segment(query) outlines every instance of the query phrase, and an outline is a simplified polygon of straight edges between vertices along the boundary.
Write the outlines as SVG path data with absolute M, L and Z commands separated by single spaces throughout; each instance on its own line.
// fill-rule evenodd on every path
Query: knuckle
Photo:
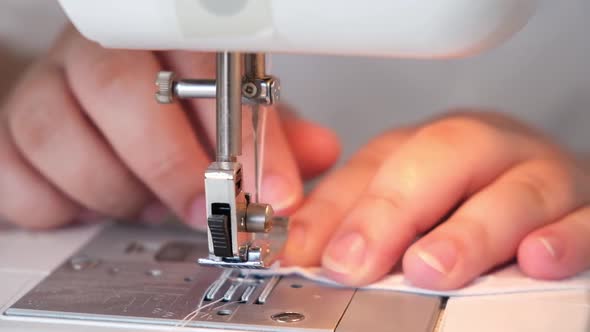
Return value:
M 456 115 L 432 123 L 425 126 L 418 130 L 416 135 L 444 148 L 449 149 L 455 149 L 460 146 L 471 145 L 475 146 L 488 145 L 498 142 L 501 138 L 499 131 L 492 125 L 476 118 L 464 115 Z
M 304 218 L 293 218 L 297 224 L 304 224 L 312 228 L 324 228 L 328 226 L 324 223 L 318 223 L 315 217 L 317 217 L 316 211 L 321 211 L 327 213 L 331 216 L 344 216 L 346 212 L 346 207 L 339 201 L 329 195 L 326 195 L 318 192 L 310 197 L 308 205 L 301 208 L 296 215 L 300 216 L 304 216 Z M 312 211 L 313 215 L 308 212 Z
M 378 169 L 388 155 L 389 151 L 380 151 L 380 149 L 375 149 L 367 148 L 359 151 L 347 162 L 346 167 L 350 169 L 363 169 L 367 168 L 372 169 Z
M 553 204 L 552 203 L 545 179 L 535 174 L 528 173 L 530 174 L 521 175 L 519 178 L 513 180 L 513 184 L 523 193 L 523 196 L 532 201 L 533 205 L 541 208 L 545 208 Z
M 438 238 L 447 238 L 454 242 L 457 246 L 458 251 L 464 253 L 470 264 L 475 264 L 488 266 L 502 262 L 511 257 L 514 251 L 510 246 L 512 244 L 504 243 L 499 247 L 493 229 L 495 225 L 489 222 L 487 218 L 476 211 L 475 212 L 463 210 L 450 218 L 432 231 Z
M 6 107 L 6 118 L 8 129 L 16 144 L 26 152 L 44 149 L 59 132 L 62 127 L 62 123 L 60 114 L 65 106 L 60 100 L 64 92 L 64 82 L 57 68 L 52 64 L 40 62 L 36 64 L 28 71 L 7 102 Z
M 590 237 L 590 222 L 588 222 L 588 215 L 590 211 L 590 206 L 585 206 L 585 207 L 578 209 L 566 216 L 562 219 L 560 221 L 561 224 L 567 224 L 571 229 L 575 229 L 584 234 L 588 234 Z
M 362 222 L 361 226 L 370 239 L 380 242 L 390 239 L 393 236 L 400 236 L 405 237 L 409 235 L 413 238 L 422 232 L 422 226 L 414 220 L 403 218 L 397 220 L 391 219 L 397 216 L 401 216 L 400 211 L 407 210 L 408 206 L 406 197 L 400 193 L 395 191 L 390 191 L 386 193 L 374 193 L 369 190 L 359 202 L 355 208 L 356 213 L 360 214 L 358 220 Z M 403 229 L 403 234 L 395 234 L 392 232 L 397 232 Z
M 64 218 L 56 216 L 57 217 L 49 217 L 46 215 L 41 216 L 19 218 L 18 221 L 13 223 L 19 226 L 34 230 L 48 230 L 61 227 L 67 225 L 73 221 L 73 217 Z
M 134 68 L 141 68 L 142 55 L 142 51 L 112 50 L 102 50 L 100 55 L 90 61 L 91 62 L 85 70 L 89 70 L 87 74 L 92 80 L 92 84 L 98 95 L 110 95 L 117 91 L 124 91 L 129 89 L 128 82 L 123 74 Z
M 369 190 L 366 194 L 366 198 L 365 202 L 372 205 L 377 204 L 385 205 L 389 209 L 394 211 L 398 211 L 404 208 L 404 206 L 407 206 L 407 200 L 403 194 L 396 190 L 390 190 L 385 193 L 381 192 L 377 194 Z
M 511 250 L 506 248 L 506 246 L 499 247 L 495 245 L 489 229 L 490 225 L 482 220 L 476 220 L 463 220 L 461 227 L 458 231 L 459 233 L 456 239 L 461 251 L 474 253 L 476 257 L 480 258 L 482 257 L 491 256 L 492 263 L 496 263 L 504 260 L 506 256 L 511 254 Z
M 559 210 L 565 207 L 573 207 L 581 196 L 586 196 L 582 191 L 587 190 L 585 184 L 576 180 L 581 178 L 579 170 L 570 162 L 562 158 L 546 158 L 531 161 L 523 166 L 522 174 L 516 180 L 517 184 L 534 203 L 545 209 L 546 213 L 553 215 L 559 213 Z
M 4 202 L 4 204 L 0 204 L 0 222 L 6 222 L 29 229 L 44 230 L 60 227 L 72 222 L 74 219 L 77 208 L 67 204 L 58 204 L 51 206 L 51 201 L 38 201 L 37 204 L 26 199 L 15 199 L 10 202 Z M 34 210 L 30 206 L 38 206 Z
M 127 168 L 121 167 L 117 164 L 105 164 L 101 162 L 101 158 L 99 157 L 95 161 L 82 160 L 75 162 L 68 173 L 74 176 L 73 181 L 64 186 L 67 193 L 90 210 L 100 212 L 106 215 L 123 218 L 133 216 L 139 212 L 149 199 L 149 193 L 144 186 Z M 102 169 L 101 173 L 97 174 L 97 168 Z
M 193 156 L 180 149 L 171 148 L 169 151 L 151 156 L 144 162 L 142 172 L 149 184 L 161 188 L 165 188 L 167 184 L 174 183 L 179 174 L 187 174 L 181 171 L 194 168 L 193 161 Z
M 590 237 L 590 223 L 588 217 L 590 214 L 590 204 L 586 203 L 585 205 L 564 218 L 564 221 L 572 225 L 579 227 L 580 231 L 584 234 L 588 234 Z
M 61 123 L 56 115 L 57 105 L 53 105 L 44 100 L 42 96 L 38 96 L 34 102 L 30 101 L 22 100 L 15 106 L 10 115 L 9 126 L 16 143 L 20 148 L 26 152 L 32 152 L 45 149 L 60 131 Z
M 532 205 L 540 208 L 547 215 L 555 215 L 559 210 L 575 201 L 576 190 L 575 177 L 573 170 L 562 161 L 553 159 L 545 159 L 543 160 L 534 160 L 522 166 L 522 168 L 512 180 L 512 184 L 521 192 L 523 193 L 522 197 L 529 200 Z
M 381 149 L 385 150 L 389 152 L 394 147 L 402 143 L 408 139 L 415 132 L 416 128 L 407 126 L 409 127 L 394 128 L 396 129 L 386 131 L 375 138 L 369 141 L 369 143 L 365 146 L 369 147 L 373 147 L 376 149 Z
M 68 194 L 90 210 L 99 212 L 106 215 L 118 218 L 125 218 L 135 216 L 149 200 L 149 193 L 141 183 L 139 183 L 133 175 L 127 172 L 117 172 L 117 168 L 111 168 L 101 167 L 105 171 L 97 177 L 96 172 L 96 164 L 86 162 L 82 162 L 75 165 L 78 170 L 75 176 L 76 181 L 71 183 L 64 189 Z
M 388 131 L 373 139 L 357 152 L 353 156 L 347 163 L 347 166 L 364 168 L 368 167 L 371 169 L 378 169 L 385 160 L 406 140 L 411 136 L 412 129 L 406 128 Z
M 88 202 L 86 205 L 93 210 L 95 210 L 117 218 L 124 218 L 136 215 L 141 209 L 147 201 L 147 197 L 129 190 L 121 190 L 117 191 L 112 188 L 108 188 L 96 189 L 100 185 L 95 186 L 92 195 L 86 198 Z

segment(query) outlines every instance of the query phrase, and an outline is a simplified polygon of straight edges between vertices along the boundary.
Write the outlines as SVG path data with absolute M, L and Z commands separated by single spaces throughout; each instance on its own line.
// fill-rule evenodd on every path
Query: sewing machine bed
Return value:
M 184 326 L 188 329 L 254 331 L 402 331 L 415 332 L 438 331 L 452 332 L 467 331 L 553 331 L 557 329 L 568 331 L 586 331 L 590 329 L 590 295 L 586 292 L 559 292 L 512 295 L 451 298 L 372 290 L 358 290 L 320 285 L 297 276 L 276 277 L 260 274 L 254 270 L 232 270 L 198 266 L 195 261 L 207 254 L 206 234 L 190 232 L 178 225 L 153 226 L 108 223 L 101 226 L 79 226 L 48 233 L 31 233 L 16 229 L 7 229 L 0 232 L 0 302 L 3 314 L 0 318 L 0 330 L 18 330 L 73 331 L 82 328 L 92 331 L 122 331 L 169 330 L 177 326 Z

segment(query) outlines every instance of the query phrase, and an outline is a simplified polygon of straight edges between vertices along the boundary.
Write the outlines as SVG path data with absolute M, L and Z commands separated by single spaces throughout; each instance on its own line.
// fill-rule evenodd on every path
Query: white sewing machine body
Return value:
M 177 49 L 194 50 L 256 52 L 319 53 L 419 58 L 428 58 L 462 56 L 487 49 L 504 41 L 523 26 L 534 11 L 538 0 L 446 0 L 424 1 L 390 0 L 223 0 L 113 0 L 95 1 L 59 0 L 65 11 L 82 34 L 106 47 L 144 49 Z

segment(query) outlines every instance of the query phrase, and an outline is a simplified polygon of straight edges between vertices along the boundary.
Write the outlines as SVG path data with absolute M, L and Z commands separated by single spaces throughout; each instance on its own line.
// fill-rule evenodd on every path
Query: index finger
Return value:
M 301 208 L 293 215 L 283 259 L 286 264 L 308 266 L 319 265 L 324 248 L 330 238 L 336 230 L 348 211 L 359 199 L 364 190 L 385 158 L 396 151 L 401 144 L 410 135 L 411 129 L 402 129 L 389 132 L 375 139 L 355 155 L 341 168 L 336 170 L 326 177 L 310 195 Z
M 204 185 L 202 175 L 211 160 L 195 135 L 189 120 L 179 104 L 174 104 L 164 107 L 154 102 L 154 78 L 161 67 L 153 53 L 148 52 L 105 49 L 76 33 L 64 53 L 66 75 L 72 90 L 78 99 L 83 110 L 110 144 L 119 159 L 167 205 L 179 216 L 186 219 L 197 197 L 202 193 Z

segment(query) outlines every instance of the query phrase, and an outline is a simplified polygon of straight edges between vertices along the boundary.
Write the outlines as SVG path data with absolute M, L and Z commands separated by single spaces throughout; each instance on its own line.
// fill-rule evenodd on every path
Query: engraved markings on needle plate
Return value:
M 231 274 L 233 270 L 225 270 L 221 275 L 211 286 L 211 287 L 206 294 L 205 297 L 206 300 L 210 301 L 214 299 L 217 293 L 220 289 L 225 283 L 228 278 Z
M 260 304 L 265 304 L 268 298 L 272 291 L 275 287 L 278 282 L 279 282 L 280 278 L 279 276 L 273 276 L 268 282 L 262 292 L 258 298 L 257 303 Z
M 310 283 L 298 276 L 277 277 L 254 270 L 219 269 L 194 266 L 194 259 L 208 252 L 206 236 L 196 237 L 179 229 L 155 229 L 129 225 L 114 224 L 105 228 L 101 233 L 6 310 L 3 314 L 18 317 L 31 317 L 68 319 L 101 322 L 144 323 L 158 325 L 184 325 L 204 328 L 232 327 L 243 330 L 287 331 L 294 327 L 319 331 L 332 331 L 353 296 L 354 290 L 332 288 Z M 191 243 L 190 254 L 180 260 L 176 259 L 177 255 L 166 255 L 153 259 L 169 241 Z M 133 254 L 126 253 L 128 247 Z M 135 242 L 129 247 L 130 239 Z M 160 242 L 153 240 L 162 237 Z M 326 307 L 322 302 L 331 304 Z M 142 253 L 140 247 L 146 248 Z
M 241 285 L 241 283 L 232 283 L 230 287 L 226 292 L 223 297 L 223 301 L 227 302 L 231 301 L 234 295 L 238 289 Z
M 251 285 L 246 288 L 241 297 L 240 300 L 241 303 L 246 303 L 249 301 L 250 297 L 252 294 L 256 289 L 257 288 L 256 285 Z
M 258 304 L 265 304 L 277 284 L 280 280 L 280 276 L 264 277 L 252 274 L 246 274 L 242 271 L 238 270 L 225 270 L 218 279 L 213 282 L 205 294 L 204 300 L 209 301 L 219 300 L 226 302 L 236 301 L 240 303 L 248 303 L 256 291 L 262 287 L 259 296 L 251 303 Z M 220 294 L 221 289 L 224 289 L 229 282 L 229 285 L 223 294 Z

